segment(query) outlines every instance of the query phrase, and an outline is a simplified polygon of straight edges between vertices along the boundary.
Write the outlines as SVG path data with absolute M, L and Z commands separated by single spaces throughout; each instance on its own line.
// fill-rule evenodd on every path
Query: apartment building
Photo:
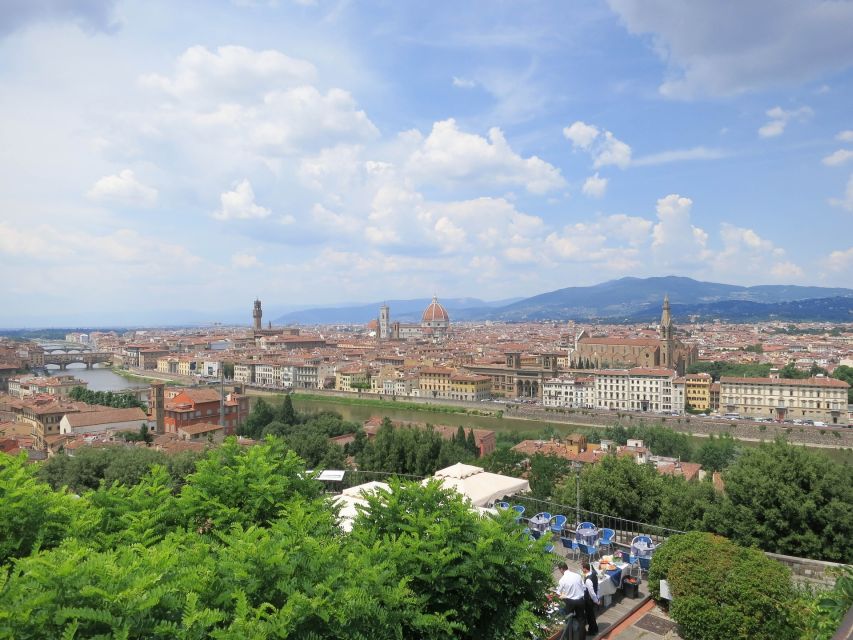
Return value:
M 834 424 L 843 423 L 847 408 L 847 393 L 849 386 L 845 381 L 823 377 L 814 377 L 806 379 L 754 378 L 722 377 L 720 381 L 720 408 L 729 413 L 737 413 L 744 417 L 769 418 L 776 420 L 797 419 L 807 419 Z
M 543 384 L 543 405 L 553 407 L 578 408 L 591 408 L 595 406 L 595 381 L 593 377 L 562 376 L 548 380 Z
M 679 409 L 673 406 L 673 383 L 675 379 L 675 370 L 639 367 L 638 368 L 618 370 L 604 370 L 595 372 L 595 404 L 597 408 L 620 410 L 666 412 Z

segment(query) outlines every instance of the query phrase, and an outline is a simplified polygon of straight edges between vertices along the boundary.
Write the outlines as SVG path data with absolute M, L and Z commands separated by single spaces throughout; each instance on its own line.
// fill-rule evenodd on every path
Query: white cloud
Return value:
M 778 280 L 786 281 L 797 280 L 801 279 L 804 275 L 803 269 L 799 266 L 789 261 L 775 263 L 771 268 L 769 273 Z
M 846 250 L 837 250 L 831 252 L 824 262 L 826 267 L 831 271 L 836 272 L 840 272 L 849 270 L 853 270 L 853 247 Z
M 592 176 L 588 177 L 583 184 L 582 191 L 586 196 L 593 198 L 602 198 L 605 194 L 608 182 L 607 178 L 601 178 L 597 172 Z
M 594 125 L 590 125 L 581 121 L 576 121 L 571 125 L 564 128 L 563 133 L 566 138 L 572 142 L 573 148 L 588 151 L 593 159 L 593 167 L 598 168 L 610 165 L 614 165 L 625 169 L 631 162 L 631 147 L 617 138 L 609 131 L 601 130 Z
M 710 256 L 707 247 L 708 234 L 702 229 L 691 224 L 691 213 L 693 200 L 673 193 L 658 200 L 656 208 L 658 220 L 652 230 L 652 250 L 663 264 L 679 264 L 704 261 Z
M 214 219 L 225 221 L 230 220 L 264 219 L 271 214 L 270 210 L 255 203 L 255 195 L 252 187 L 248 179 L 243 179 L 233 191 L 223 192 L 220 197 L 221 203 L 221 209 L 213 214 Z
M 838 166 L 844 164 L 849 160 L 853 159 L 853 150 L 839 149 L 822 159 L 823 164 L 830 166 Z
M 853 142 L 853 130 L 844 130 L 839 133 L 836 137 L 839 141 L 848 142 Z
M 262 93 L 267 90 L 304 85 L 314 81 L 316 74 L 315 66 L 306 61 L 289 57 L 276 50 L 257 51 L 241 46 L 220 46 L 214 53 L 203 46 L 193 46 L 185 51 L 177 60 L 174 75 L 169 77 L 154 73 L 145 75 L 140 80 L 143 86 L 158 89 L 179 98 L 197 98 L 203 96 L 221 97 L 225 95 L 245 96 L 247 92 Z
M 813 115 L 813 110 L 808 107 L 802 107 L 798 109 L 787 111 L 778 106 L 767 110 L 766 114 L 771 120 L 760 128 L 758 132 L 761 137 L 774 137 L 782 134 L 789 122 L 796 119 L 801 121 L 810 117 Z
M 842 198 L 834 198 L 830 199 L 830 204 L 843 208 L 849 211 L 853 212 L 853 174 L 851 174 L 846 186 L 845 192 Z
M 702 146 L 699 146 L 688 149 L 681 149 L 669 150 L 640 157 L 632 160 L 631 166 L 653 166 L 675 162 L 697 160 L 711 160 L 726 157 L 727 153 L 723 149 L 707 148 Z
M 696 0 L 674 3 L 669 0 L 608 0 L 608 4 L 621 18 L 628 30 L 634 34 L 652 34 L 651 47 L 668 65 L 667 77 L 658 90 L 664 95 L 675 98 L 690 98 L 701 95 L 730 95 L 770 86 L 798 84 L 850 66 L 853 61 L 853 39 L 850 34 L 853 17 L 853 3 L 828 0 L 788 0 L 781 6 L 777 0 L 756 0 L 727 3 L 724 11 L 717 0 Z
M 476 82 L 472 80 L 455 76 L 452 79 L 452 83 L 454 87 L 460 88 L 467 89 L 473 88 L 477 86 Z
M 586 150 L 590 148 L 592 144 L 599 135 L 600 131 L 596 126 L 587 124 L 581 121 L 576 121 L 571 125 L 564 128 L 563 133 L 566 138 L 572 142 L 574 147 Z
M 109 204 L 125 205 L 139 207 L 150 207 L 156 203 L 158 195 L 157 189 L 145 185 L 137 180 L 132 170 L 126 169 L 116 174 L 100 178 L 90 189 L 86 194 L 90 199 Z
M 751 229 L 741 227 L 728 223 L 722 223 L 720 233 L 724 248 L 714 256 L 715 272 L 724 276 L 750 274 L 764 278 L 769 276 L 778 281 L 788 282 L 801 280 L 804 274 L 802 268 L 786 258 L 784 250 Z
M 411 154 L 406 164 L 406 171 L 411 175 L 422 180 L 451 183 L 508 186 L 522 186 L 532 193 L 541 194 L 563 187 L 565 182 L 557 168 L 535 156 L 524 158 L 512 150 L 500 129 L 495 127 L 489 130 L 487 138 L 474 134 L 462 132 L 453 118 L 443 121 L 435 122 L 430 133 Z
M 231 255 L 231 263 L 234 268 L 247 269 L 259 266 L 262 264 L 256 256 L 248 253 L 240 252 Z

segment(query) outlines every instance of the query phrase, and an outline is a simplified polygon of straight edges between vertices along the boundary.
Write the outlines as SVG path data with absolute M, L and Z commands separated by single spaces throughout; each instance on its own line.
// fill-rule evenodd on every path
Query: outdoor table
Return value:
M 576 530 L 576 541 L 585 545 L 594 546 L 599 537 L 597 528 L 586 528 L 580 529 L 580 528 Z
M 616 562 L 612 563 L 618 568 L 601 572 L 599 569 L 600 562 L 593 562 L 592 565 L 598 576 L 598 594 L 605 606 L 609 606 L 610 596 L 614 595 L 621 585 L 622 579 L 626 569 L 630 566 L 624 562 Z
M 540 533 L 543 533 L 548 530 L 550 521 L 549 519 L 542 516 L 535 516 L 530 519 L 528 525 L 531 530 L 535 530 Z

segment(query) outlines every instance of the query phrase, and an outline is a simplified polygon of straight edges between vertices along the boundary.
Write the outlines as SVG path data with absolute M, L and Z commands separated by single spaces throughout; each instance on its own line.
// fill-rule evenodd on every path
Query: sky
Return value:
M 494 301 L 627 276 L 679 275 L 734 284 L 853 285 L 853 1 L 847 0 L 602 0 L 442 2 L 360 0 L 0 0 L 0 325 L 137 322 L 226 321 L 249 314 L 256 295 L 272 310 L 381 299 L 468 296 Z

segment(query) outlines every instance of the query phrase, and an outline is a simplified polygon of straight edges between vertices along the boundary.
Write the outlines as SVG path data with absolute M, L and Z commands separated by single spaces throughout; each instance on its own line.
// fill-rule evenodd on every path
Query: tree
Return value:
M 656 523 L 660 516 L 662 498 L 664 489 L 662 479 L 651 464 L 637 465 L 632 458 L 605 456 L 598 464 L 583 467 L 580 478 L 581 504 L 582 508 L 600 513 L 617 514 L 622 518 L 643 522 Z M 564 504 L 575 504 L 575 485 L 573 479 L 563 483 L 556 491 L 556 500 Z
M 797 368 L 794 362 L 788 362 L 779 372 L 780 378 L 795 379 L 804 379 L 809 377 L 809 373 L 801 370 Z
M 706 442 L 699 447 L 696 456 L 696 462 L 700 463 L 706 472 L 720 471 L 730 464 L 734 459 L 738 451 L 738 447 L 734 439 L 728 434 L 722 434 L 718 436 L 711 434 Z
M 754 448 L 745 449 L 738 459 L 723 472 L 726 493 L 714 516 L 713 529 L 742 544 L 759 547 L 764 550 L 796 556 L 813 557 L 847 563 L 853 555 L 853 468 L 830 460 L 817 453 L 777 441 Z
M 752 638 L 758 640 L 797 640 L 800 636 L 794 624 L 793 609 L 795 598 L 789 569 L 756 549 L 743 548 L 721 537 L 706 533 L 694 532 L 672 536 L 655 553 L 649 574 L 649 584 L 654 595 L 659 597 L 659 581 L 666 577 L 673 597 L 669 613 L 679 626 L 679 634 L 686 640 L 728 640 L 732 638 Z
M 293 406 L 290 394 L 286 394 L 284 398 L 279 416 L 282 422 L 287 425 L 292 425 L 298 423 L 296 412 Z
M 841 380 L 845 381 L 851 386 L 848 390 L 848 403 L 853 405 L 853 367 L 845 365 L 840 365 L 833 372 L 832 377 Z
M 551 499 L 554 494 L 557 483 L 571 472 L 572 468 L 571 462 L 559 456 L 535 454 L 530 458 L 529 477 L 532 497 L 542 500 Z
M 477 445 L 475 436 L 473 432 L 473 429 L 469 429 L 466 442 L 466 448 L 473 456 L 478 457 L 480 452 L 479 448 Z
M 511 514 L 504 513 L 495 518 L 478 518 L 457 492 L 443 488 L 436 480 L 423 487 L 415 483 L 391 481 L 391 491 L 365 496 L 370 508 L 355 519 L 351 537 L 367 549 L 383 543 L 387 554 L 394 559 L 400 574 L 408 576 L 422 613 L 443 619 L 448 630 L 434 637 L 461 638 L 497 638 L 524 637 L 523 633 L 513 634 L 519 621 L 527 616 L 530 602 L 544 601 L 546 592 L 553 584 L 551 559 L 542 550 L 545 541 L 533 542 L 526 536 L 521 536 Z M 404 637 L 423 638 L 424 633 L 412 628 Z
M 29 555 L 36 548 L 51 548 L 61 541 L 72 518 L 73 501 L 70 496 L 53 492 L 48 485 L 37 480 L 35 468 L 27 463 L 26 453 L 15 457 L 0 452 L 0 586 L 2 586 L 2 567 L 11 559 Z
M 258 398 L 255 403 L 246 419 L 242 425 L 238 427 L 238 433 L 244 436 L 257 439 L 261 436 L 265 427 L 274 420 L 274 411 L 266 401 L 262 398 Z

